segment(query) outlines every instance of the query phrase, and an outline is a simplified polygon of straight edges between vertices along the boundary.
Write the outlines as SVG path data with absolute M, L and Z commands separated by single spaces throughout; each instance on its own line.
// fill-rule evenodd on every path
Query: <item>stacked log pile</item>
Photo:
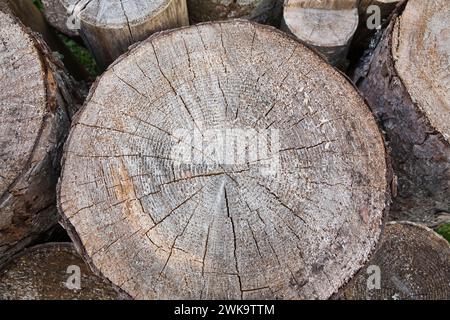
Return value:
M 43 0 L 42 14 L 27 0 L 0 0 L 0 273 L 0 299 L 373 299 L 450 299 L 450 245 L 432 229 L 450 223 L 450 2 L 443 0 L 428 1 L 414 0 L 267 0 L 234 1 L 218 0 Z M 88 48 L 103 73 L 92 83 L 57 39 Z M 65 230 L 62 244 L 52 231 L 58 222 Z M 380 27 L 368 28 L 370 19 L 380 18 Z M 91 86 L 86 100 L 81 91 L 83 86 Z M 348 70 L 351 80 L 340 72 Z

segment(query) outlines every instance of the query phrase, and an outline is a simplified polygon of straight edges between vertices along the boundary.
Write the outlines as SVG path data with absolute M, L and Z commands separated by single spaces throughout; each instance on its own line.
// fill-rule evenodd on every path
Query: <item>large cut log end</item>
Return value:
M 242 20 L 234 20 L 218 23 L 209 23 L 159 34 L 141 43 L 109 68 L 92 89 L 90 97 L 74 123 L 64 157 L 64 167 L 59 190 L 59 208 L 67 230 L 91 266 L 135 298 L 156 299 L 261 299 L 271 298 L 294 299 L 309 298 L 326 299 L 362 267 L 377 242 L 390 198 L 390 180 L 382 137 L 367 106 L 351 84 L 314 53 L 290 37 L 272 28 Z

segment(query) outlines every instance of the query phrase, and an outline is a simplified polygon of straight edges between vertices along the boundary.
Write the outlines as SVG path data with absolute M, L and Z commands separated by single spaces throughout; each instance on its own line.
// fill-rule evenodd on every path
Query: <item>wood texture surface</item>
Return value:
M 361 270 L 341 292 L 338 298 L 351 300 L 450 300 L 450 245 L 446 240 L 432 230 L 419 225 L 407 222 L 391 222 L 387 226 L 382 236 L 379 247 L 365 267 Z M 374 282 L 369 277 L 375 273 L 369 266 L 378 266 L 380 271 L 380 288 L 371 287 Z
M 47 243 L 27 249 L 8 263 L 5 267 L 0 270 L 0 300 L 104 300 L 127 299 L 126 295 L 105 280 L 93 274 L 77 253 L 72 244 L 68 243 Z M 79 283 L 74 279 L 79 275 Z
M 366 71 L 355 80 L 363 94 L 367 99 L 386 135 L 395 170 L 398 177 L 398 196 L 391 211 L 391 217 L 395 220 L 407 220 L 422 223 L 434 227 L 450 221 L 450 148 L 449 139 L 450 107 L 450 48 L 449 44 L 450 20 L 446 18 L 450 12 L 450 3 L 446 1 L 422 1 L 410 0 L 400 17 L 396 17 L 386 31 L 367 66 L 362 69 Z
M 70 118 L 76 110 L 78 99 L 73 80 L 66 75 L 59 61 L 51 55 L 45 45 L 39 37 L 31 34 L 21 23 L 10 14 L 6 7 L 2 7 L 0 11 L 1 40 L 0 51 L 0 105 L 0 265 L 10 256 L 32 242 L 43 232 L 56 223 L 55 190 L 60 165 L 59 161 L 64 140 L 68 133 Z
M 36 7 L 32 1 L 28 0 L 1 0 L 6 2 L 11 9 L 13 13 L 25 26 L 30 28 L 34 32 L 39 33 L 40 35 L 51 50 L 51 51 L 60 53 L 60 58 L 71 75 L 77 80 L 85 80 L 89 78 L 89 75 L 84 66 L 76 59 L 71 51 L 67 48 L 53 28 L 48 24 L 42 12 Z
M 99 1 L 84 1 L 79 15 L 80 27 L 79 32 L 84 41 L 93 53 L 101 69 L 105 68 L 118 57 L 123 53 L 127 51 L 130 45 L 143 40 L 153 33 L 163 30 L 189 25 L 186 0 L 158 0 L 154 1 L 140 0 L 131 1 L 129 0 L 101 0 Z M 80 6 L 80 0 L 60 0 L 67 9 Z
M 108 69 L 93 87 L 87 102 L 75 120 L 65 151 L 63 171 L 59 189 L 59 207 L 66 229 L 91 267 L 137 299 L 261 299 L 272 298 L 295 299 L 326 299 L 362 267 L 378 240 L 384 215 L 389 203 L 391 180 L 382 139 L 373 117 L 366 105 L 349 82 L 314 53 L 287 35 L 272 28 L 242 20 L 208 23 L 155 35 L 131 50 Z M 206 136 L 209 130 L 241 129 L 242 135 L 273 131 L 278 133 L 280 146 L 272 139 L 272 157 L 249 160 L 239 163 L 210 162 L 207 140 L 201 150 L 180 133 L 180 129 Z M 199 165 L 182 165 L 173 156 L 173 149 L 184 145 L 203 160 Z M 278 163 L 270 175 L 260 170 Z
M 321 53 L 332 65 L 342 68 L 346 68 L 347 62 L 346 57 L 354 34 L 358 25 L 358 14 L 357 1 L 318 1 L 296 0 L 287 0 L 284 7 L 282 29 L 294 35 L 305 44 Z

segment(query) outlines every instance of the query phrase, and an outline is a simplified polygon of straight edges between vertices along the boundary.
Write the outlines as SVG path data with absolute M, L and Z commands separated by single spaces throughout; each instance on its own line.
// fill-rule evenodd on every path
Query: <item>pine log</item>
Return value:
M 45 17 L 49 24 L 57 30 L 62 33 L 68 36 L 73 37 L 79 36 L 79 33 L 77 29 L 69 28 L 67 24 L 69 16 L 68 12 L 68 8 L 65 7 L 64 3 L 60 0 L 41 0 L 44 7 L 44 11 Z
M 355 80 L 385 132 L 393 162 L 393 166 L 398 176 L 398 196 L 391 211 L 391 217 L 395 220 L 405 220 L 422 223 L 434 227 L 450 221 L 450 50 L 450 18 L 450 2 L 444 0 L 430 1 L 410 0 L 400 17 L 396 16 L 385 33 L 367 66 L 362 69 L 367 71 Z
M 75 112 L 80 99 L 77 94 L 74 81 L 66 74 L 61 63 L 51 55 L 44 43 L 37 35 L 33 35 L 15 18 L 3 4 L 0 8 L 0 66 L 0 151 L 0 265 L 9 257 L 35 240 L 57 222 L 56 213 L 56 185 L 60 166 L 59 161 L 64 140 L 68 133 L 71 115 Z
M 280 23 L 282 14 L 283 0 L 249 0 L 245 1 L 219 0 L 187 0 L 189 12 L 189 16 L 191 23 L 197 23 L 201 22 L 223 20 L 237 18 L 249 19 L 256 22 L 278 26 Z
M 321 1 L 313 0 L 286 0 L 284 7 L 282 26 L 283 30 L 294 35 L 305 44 L 319 52 L 327 59 L 330 64 L 343 69 L 348 65 L 347 56 L 352 39 L 358 25 L 358 0 L 325 0 Z
M 63 5 L 68 10 L 76 11 L 81 10 L 77 16 L 80 26 L 79 32 L 86 45 L 92 52 L 100 68 L 104 69 L 118 57 L 122 54 L 127 51 L 129 47 L 135 43 L 143 40 L 153 33 L 163 30 L 189 25 L 186 0 L 156 0 L 152 1 L 142 0 L 135 1 L 115 0 L 100 0 L 96 1 L 84 0 L 81 2 L 78 0 L 60 0 Z
M 64 153 L 58 205 L 65 226 L 78 249 L 93 268 L 136 299 L 303 299 L 326 299 L 362 267 L 378 240 L 384 213 L 388 208 L 391 181 L 381 134 L 369 109 L 350 82 L 313 52 L 292 38 L 274 28 L 244 20 L 228 20 L 165 32 L 151 37 L 124 55 L 105 72 L 91 90 L 90 97 L 75 121 Z M 218 134 L 227 134 L 223 141 Z
M 429 228 L 409 222 L 392 222 L 387 225 L 378 249 L 367 264 L 342 290 L 338 296 L 340 299 L 355 300 L 450 300 L 450 245 L 446 240 Z M 374 274 L 374 268 L 369 270 L 370 266 L 378 266 L 380 273 L 380 287 L 375 287 L 370 276 Z
M 104 279 L 94 275 L 78 254 L 71 243 L 48 243 L 27 249 L 12 259 L 0 272 L 0 300 L 109 300 L 126 299 L 127 295 Z M 74 278 L 79 276 L 79 279 Z

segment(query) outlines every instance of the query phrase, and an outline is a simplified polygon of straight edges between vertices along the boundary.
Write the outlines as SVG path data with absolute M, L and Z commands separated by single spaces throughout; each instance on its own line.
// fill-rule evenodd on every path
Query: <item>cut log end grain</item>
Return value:
M 0 300 L 103 300 L 126 299 L 126 295 L 105 280 L 93 274 L 77 253 L 72 244 L 66 243 L 48 243 L 27 249 L 8 263 L 0 272 Z
M 137 1 L 105 0 L 96 1 L 84 0 L 80 2 L 79 0 L 60 0 L 69 11 L 80 12 L 78 16 L 80 21 L 80 34 L 88 47 L 90 48 L 101 68 L 105 68 L 119 56 L 128 50 L 128 47 L 135 43 L 143 40 L 153 33 L 163 30 L 188 25 L 187 5 L 185 0 L 159 0 L 155 1 L 141 0 Z
M 314 53 L 287 35 L 272 28 L 242 20 L 208 23 L 164 33 L 151 37 L 129 52 L 107 70 L 93 88 L 87 102 L 74 123 L 65 151 L 63 172 L 59 190 L 59 207 L 66 229 L 91 266 L 135 298 L 156 299 L 204 299 L 327 298 L 361 268 L 378 239 L 389 196 L 389 177 L 382 138 L 371 113 L 352 85 Z M 258 153 L 257 158 L 246 157 L 245 161 L 231 161 L 228 152 L 220 162 L 221 149 L 215 149 L 215 137 L 228 129 L 252 142 L 255 136 L 269 135 L 271 154 Z M 184 146 L 199 162 L 181 161 L 172 151 Z M 195 132 L 202 140 L 200 146 L 189 139 Z M 247 151 L 255 144 L 250 141 Z
M 450 6 L 449 1 L 422 1 L 410 0 L 407 4 L 400 16 L 396 16 L 385 33 L 368 65 L 363 68 L 367 72 L 356 80 L 361 91 L 366 98 L 385 132 L 391 151 L 394 168 L 398 176 L 399 186 L 399 196 L 394 204 L 391 216 L 396 220 L 406 220 L 423 223 L 432 227 L 449 221 L 450 203 L 450 145 L 449 141 L 450 129 L 450 21 L 448 17 Z
M 331 64 L 340 67 L 344 67 L 350 43 L 358 26 L 359 17 L 358 14 L 357 1 L 320 1 L 294 0 L 289 0 L 285 2 L 283 17 L 283 29 L 295 35 L 299 40 L 323 54 Z
M 59 158 L 62 142 L 68 131 L 71 115 L 74 111 L 76 99 L 71 90 L 73 84 L 50 54 L 40 39 L 28 33 L 24 26 L 9 14 L 6 8 L 2 7 L 0 14 L 1 39 L 0 50 L 0 166 L 0 264 L 8 257 L 34 240 L 39 234 L 54 224 L 56 219 L 55 194 Z
M 190 19 L 194 23 L 239 18 L 246 18 L 256 22 L 275 25 L 279 25 L 282 13 L 283 0 L 253 0 L 241 1 L 219 0 L 187 0 Z
M 339 298 L 353 300 L 450 300 L 450 245 L 446 240 L 430 229 L 416 224 L 403 222 L 402 223 L 392 222 L 387 225 L 380 242 L 380 246 L 367 264 L 340 293 Z M 373 276 L 375 271 L 369 266 L 378 266 L 380 273 L 380 289 L 374 287 L 375 281 Z
M 441 0 L 433 3 L 426 3 L 419 1 L 412 1 L 396 22 L 393 32 L 392 52 L 395 63 L 395 68 L 413 101 L 426 116 L 433 128 L 440 133 L 446 141 L 450 143 L 450 18 L 450 5 L 448 1 Z

